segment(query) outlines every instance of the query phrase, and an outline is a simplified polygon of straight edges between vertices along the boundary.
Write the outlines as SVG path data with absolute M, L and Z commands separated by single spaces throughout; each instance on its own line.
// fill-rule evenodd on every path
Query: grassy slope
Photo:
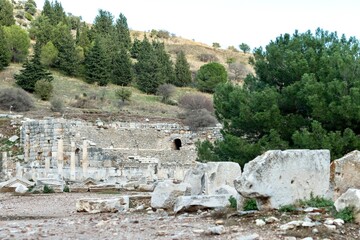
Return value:
M 74 118 L 81 118 L 91 120 L 98 118 L 109 118 L 118 120 L 133 121 L 142 121 L 146 118 L 152 119 L 158 121 L 180 121 L 177 117 L 181 110 L 179 107 L 161 103 L 161 97 L 152 95 L 147 95 L 132 87 L 128 87 L 132 92 L 131 101 L 119 107 L 118 101 L 115 96 L 115 90 L 121 87 L 111 84 L 105 87 L 101 87 L 94 85 L 89 85 L 80 79 L 68 77 L 63 75 L 58 72 L 53 72 L 54 79 L 53 83 L 54 89 L 54 96 L 63 99 L 66 109 L 63 117 Z M 36 108 L 31 111 L 23 114 L 27 116 L 36 118 L 46 116 L 61 116 L 57 113 L 53 113 L 50 109 L 50 102 L 42 101 L 33 96 Z M 17 72 L 21 69 L 21 65 L 13 64 L 0 73 L 0 89 L 16 86 L 13 74 Z M 85 93 L 87 97 L 88 105 L 85 109 L 76 108 L 71 106 L 76 102 L 76 98 L 82 97 Z M 183 95 L 190 92 L 196 92 L 196 90 L 191 88 L 177 88 L 173 98 L 176 101 Z

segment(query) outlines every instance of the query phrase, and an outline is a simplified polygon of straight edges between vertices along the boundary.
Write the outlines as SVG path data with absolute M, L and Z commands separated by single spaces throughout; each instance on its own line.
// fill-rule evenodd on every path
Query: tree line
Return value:
M 24 62 L 24 68 L 15 78 L 20 86 L 29 91 L 33 91 L 39 76 L 35 71 L 53 69 L 58 70 L 67 75 L 83 78 L 88 83 L 104 86 L 110 83 L 123 86 L 131 84 L 146 93 L 155 93 L 158 86 L 167 83 L 177 86 L 188 86 L 192 81 L 190 67 L 184 52 L 180 51 L 177 55 L 176 61 L 174 64 L 161 41 L 149 41 L 144 33 L 144 40 L 131 39 L 126 17 L 121 12 L 117 19 L 108 11 L 100 10 L 92 25 L 83 22 L 80 17 L 66 14 L 61 4 L 57 1 L 52 2 L 45 0 L 41 15 L 36 17 L 32 22 L 28 32 L 15 24 L 12 4 L 7 0 L 0 0 L 0 71 L 13 62 L 18 63 Z M 28 58 L 30 46 L 30 38 L 36 42 L 32 56 Z M 28 0 L 25 5 L 34 4 L 33 0 Z M 37 75 L 29 78 L 29 74 Z M 31 66 L 36 63 L 37 67 Z

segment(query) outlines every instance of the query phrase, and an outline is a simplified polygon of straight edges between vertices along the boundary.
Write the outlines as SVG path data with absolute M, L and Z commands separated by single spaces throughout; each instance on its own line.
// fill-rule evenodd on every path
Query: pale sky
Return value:
M 116 19 L 121 12 L 126 16 L 130 30 L 147 31 L 152 29 L 161 30 L 166 30 L 179 36 L 212 45 L 213 42 L 219 42 L 222 48 L 233 46 L 237 48 L 243 42 L 248 44 L 251 48 L 264 46 L 281 34 L 288 33 L 292 34 L 296 29 L 302 32 L 309 30 L 313 32 L 319 27 L 330 32 L 337 31 L 339 38 L 343 33 L 348 38 L 353 35 L 360 40 L 360 0 L 355 0 L 58 0 L 66 12 L 83 18 L 87 22 L 92 23 L 99 9 L 110 11 Z M 38 8 L 42 9 L 44 0 L 35 0 Z

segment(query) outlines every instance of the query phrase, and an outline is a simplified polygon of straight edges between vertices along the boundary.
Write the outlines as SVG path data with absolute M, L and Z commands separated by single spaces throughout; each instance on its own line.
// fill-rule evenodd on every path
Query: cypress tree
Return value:
M 70 28 L 66 25 L 62 23 L 59 23 L 56 28 L 55 30 L 54 39 L 54 43 L 55 47 L 59 50 L 58 56 L 58 60 L 56 66 L 65 73 L 70 76 L 75 75 L 78 62 L 76 56 L 75 41 L 72 36 Z
M 125 48 L 129 50 L 131 46 L 131 41 L 130 32 L 128 26 L 126 17 L 121 13 L 120 13 L 119 17 L 116 22 L 116 28 L 119 44 L 122 44 Z
M 189 63 L 188 63 L 184 52 L 182 51 L 180 51 L 177 55 L 177 57 L 175 65 L 175 80 L 174 85 L 178 86 L 179 87 L 186 86 L 190 84 L 192 80 L 191 75 L 190 67 Z
M 175 75 L 173 63 L 170 58 L 170 56 L 165 50 L 165 48 L 164 43 L 157 42 L 153 42 L 153 47 L 155 51 L 156 56 L 160 66 L 161 66 L 160 71 L 160 75 L 162 79 L 160 81 L 164 83 L 169 83 L 173 84 L 175 81 Z
M 24 69 L 20 70 L 20 74 L 15 74 L 14 77 L 16 81 L 17 86 L 18 85 L 25 90 L 29 92 L 33 92 L 35 89 L 35 85 L 37 81 L 42 80 L 52 81 L 53 79 L 51 73 L 47 71 L 41 63 L 40 58 L 40 52 L 41 52 L 39 44 L 36 44 L 34 48 L 34 54 L 33 58 L 29 61 L 28 60 L 23 64 L 23 68 Z
M 113 65 L 112 78 L 111 80 L 113 84 L 125 86 L 131 83 L 133 77 L 132 70 L 132 65 L 131 60 L 127 51 L 125 47 L 121 47 L 120 51 L 119 52 L 116 56 L 113 61 Z
M 1 70 L 8 66 L 10 62 L 11 56 L 11 52 L 8 46 L 8 43 L 6 38 L 5 35 L 3 28 L 0 25 L 0 70 Z
M 138 61 L 135 65 L 135 70 L 137 79 L 136 83 L 138 88 L 142 91 L 146 93 L 155 94 L 158 87 L 159 86 L 164 83 L 161 71 L 161 67 L 158 61 L 154 50 L 152 46 L 148 40 L 145 35 L 143 42 L 142 40 L 140 51 L 138 57 Z
M 86 56 L 85 59 L 85 78 L 88 83 L 93 83 L 97 82 L 100 86 L 104 86 L 108 83 L 110 78 L 109 69 L 109 64 L 107 56 L 106 56 L 104 48 L 99 38 L 98 37 L 95 41 L 94 45 Z

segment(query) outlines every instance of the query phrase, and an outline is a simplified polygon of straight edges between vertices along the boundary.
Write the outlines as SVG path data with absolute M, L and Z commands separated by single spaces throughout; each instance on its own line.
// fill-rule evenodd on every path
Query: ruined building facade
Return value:
M 72 120 L 47 118 L 42 120 L 28 120 L 24 121 L 21 128 L 20 143 L 24 151 L 20 161 L 10 163 L 10 158 L 3 154 L 3 172 L 7 170 L 6 176 L 23 176 L 29 179 L 41 178 L 51 176 L 73 181 L 81 180 L 91 177 L 97 180 L 102 180 L 106 181 L 110 179 L 125 178 L 129 179 L 144 176 L 149 180 L 171 178 L 182 179 L 186 170 L 195 164 L 196 154 L 195 141 L 208 139 L 213 140 L 220 137 L 220 128 L 208 128 L 194 133 L 187 128 L 178 124 L 154 123 L 141 123 L 115 122 L 106 124 L 99 120 L 94 124 L 79 120 Z

